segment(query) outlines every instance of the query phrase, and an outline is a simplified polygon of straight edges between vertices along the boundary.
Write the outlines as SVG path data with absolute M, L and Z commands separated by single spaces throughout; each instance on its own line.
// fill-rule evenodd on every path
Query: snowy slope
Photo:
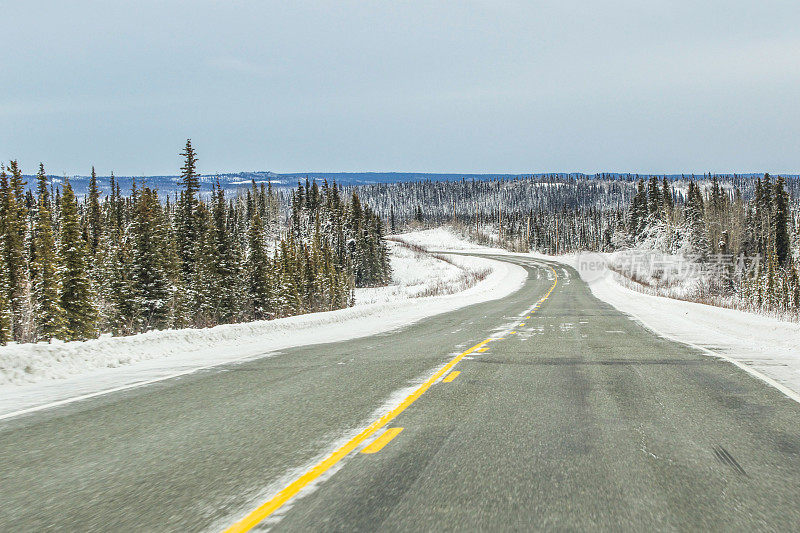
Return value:
M 86 342 L 13 344 L 0 348 L 0 419 L 17 414 L 22 410 L 35 410 L 54 402 L 63 402 L 177 376 L 215 365 L 269 355 L 296 346 L 341 341 L 374 334 L 406 326 L 421 319 L 469 305 L 504 297 L 521 287 L 526 277 L 525 270 L 518 266 L 482 258 L 456 258 L 453 263 L 418 255 L 392 245 L 392 259 L 395 275 L 391 286 L 384 289 L 360 289 L 356 295 L 357 305 L 347 309 L 303 315 L 276 320 L 217 326 L 212 328 L 155 331 L 127 337 L 104 337 Z M 465 288 L 464 279 L 485 271 L 485 278 Z M 430 293 L 431 286 L 445 287 L 437 296 L 414 297 Z

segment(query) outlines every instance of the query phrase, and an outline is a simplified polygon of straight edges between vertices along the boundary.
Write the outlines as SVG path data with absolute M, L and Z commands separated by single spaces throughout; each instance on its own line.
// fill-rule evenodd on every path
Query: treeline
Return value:
M 354 188 L 365 203 L 374 208 L 386 221 L 391 231 L 397 231 L 409 224 L 421 227 L 454 224 L 471 233 L 474 239 L 521 251 L 532 249 L 546 253 L 561 253 L 581 250 L 608 251 L 612 249 L 612 238 L 619 229 L 624 229 L 625 210 L 636 190 L 629 181 L 577 178 L 561 174 L 548 176 L 524 178 L 438 182 L 431 181 L 361 186 Z
M 287 224 L 281 213 L 280 200 L 270 186 L 255 187 L 230 199 L 217 184 L 208 199 L 200 199 L 196 152 L 188 140 L 182 153 L 181 192 L 172 198 L 161 198 L 156 189 L 134 183 L 129 195 L 124 195 L 111 176 L 111 193 L 101 199 L 93 169 L 88 194 L 81 200 L 77 199 L 68 180 L 55 187 L 40 164 L 35 192 L 28 189 L 17 162 L 11 161 L 0 173 L 0 341 L 85 340 L 106 333 L 125 335 L 154 329 L 213 326 L 219 324 L 276 318 L 352 305 L 354 287 L 386 284 L 390 271 L 381 222 L 371 209 L 362 206 L 357 194 L 344 199 L 337 184 L 301 185 L 292 194 L 292 209 Z
M 667 253 L 680 254 L 708 267 L 711 278 L 710 292 L 714 295 L 734 297 L 759 310 L 794 314 L 800 311 L 800 283 L 798 279 L 798 214 L 796 204 L 793 210 L 784 176 L 773 178 L 767 174 L 753 181 L 751 197 L 747 201 L 738 186 L 724 188 L 714 177 L 705 191 L 694 182 L 689 182 L 686 194 L 677 194 L 665 179 L 661 184 L 653 177 L 647 182 L 640 180 L 629 209 L 628 224 L 628 244 Z
M 592 178 L 563 175 L 481 181 L 433 182 L 370 185 L 355 188 L 364 203 L 372 206 L 394 232 L 409 227 L 430 227 L 450 223 L 477 241 L 518 251 L 535 251 L 554 254 L 588 251 L 611 252 L 630 249 L 679 256 L 697 265 L 693 272 L 703 272 L 698 287 L 681 287 L 694 292 L 700 301 L 719 302 L 754 310 L 798 315 L 800 292 L 798 284 L 798 242 L 800 178 L 708 174 L 701 176 L 614 176 L 598 175 Z M 653 283 L 668 283 L 654 278 Z

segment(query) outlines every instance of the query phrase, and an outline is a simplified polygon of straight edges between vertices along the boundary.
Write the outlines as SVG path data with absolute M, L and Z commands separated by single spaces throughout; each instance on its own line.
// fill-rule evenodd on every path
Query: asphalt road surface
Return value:
M 438 316 L 394 332 L 346 342 L 292 349 L 271 357 L 229 365 L 0 422 L 0 531 L 183 531 L 266 528 L 282 531 L 577 530 L 795 530 L 800 522 L 800 405 L 733 365 L 655 335 L 625 315 L 594 298 L 572 268 L 530 260 L 499 257 L 525 265 L 530 275 L 525 286 L 511 296 Z

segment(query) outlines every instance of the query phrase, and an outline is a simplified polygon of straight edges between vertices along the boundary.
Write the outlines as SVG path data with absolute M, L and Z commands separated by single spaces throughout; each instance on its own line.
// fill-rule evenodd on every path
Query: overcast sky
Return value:
M 792 172 L 800 171 L 800 1 L 745 0 L 487 1 L 217 1 L 68 1 L 0 0 L 0 159 L 17 158 L 29 174 L 41 160 L 51 174 L 86 174 L 93 164 L 101 174 L 137 175 L 176 174 L 180 166 L 179 152 L 187 137 L 194 139 L 203 173 L 247 170 L 491 172 L 574 171 L 693 172 L 755 171 Z

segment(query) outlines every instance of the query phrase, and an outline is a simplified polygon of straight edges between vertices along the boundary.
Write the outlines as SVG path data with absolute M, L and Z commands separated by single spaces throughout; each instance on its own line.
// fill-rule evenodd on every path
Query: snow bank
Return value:
M 428 317 L 470 305 L 504 297 L 518 290 L 526 280 L 526 271 L 519 266 L 483 258 L 460 257 L 449 263 L 428 257 L 415 261 L 414 257 L 392 245 L 395 276 L 392 286 L 379 291 L 374 289 L 360 290 L 356 297 L 359 304 L 352 308 L 297 316 L 276 320 L 217 326 L 212 328 L 155 331 L 127 337 L 103 337 L 85 342 L 13 344 L 0 348 L 0 419 L 15 412 L 83 395 L 93 395 L 106 389 L 124 388 L 171 377 L 224 363 L 262 356 L 296 346 L 341 341 L 375 334 L 399 328 Z M 414 294 L 425 293 L 427 284 L 437 283 L 451 289 L 458 287 L 459 275 L 488 271 L 483 279 L 465 290 L 451 294 L 414 298 Z M 423 284 L 419 281 L 430 276 Z
M 609 259 L 607 254 L 579 254 L 577 255 L 547 258 L 567 264 L 576 268 L 587 283 L 595 296 L 622 311 L 633 316 L 648 328 L 668 338 L 702 348 L 773 380 L 796 394 L 800 394 L 800 324 L 747 312 L 641 293 L 623 286 L 618 274 L 610 271 L 604 266 Z

